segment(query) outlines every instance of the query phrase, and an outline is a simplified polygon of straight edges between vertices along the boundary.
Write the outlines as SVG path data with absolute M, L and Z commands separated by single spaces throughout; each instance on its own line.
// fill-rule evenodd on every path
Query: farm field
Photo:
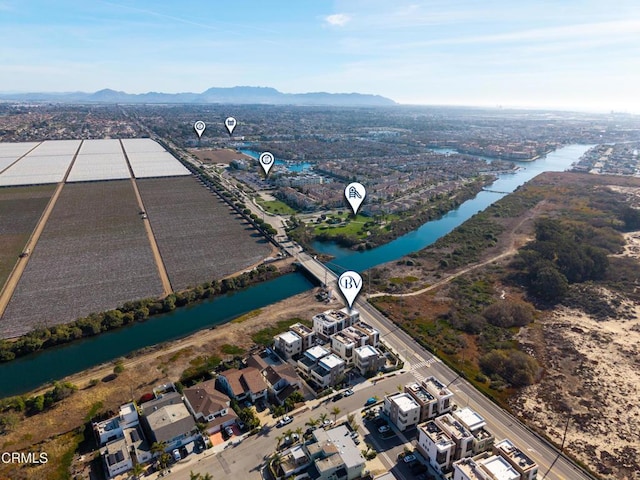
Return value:
M 224 277 L 256 263 L 268 256 L 271 250 L 270 245 L 266 239 L 245 222 L 215 195 L 201 186 L 195 178 L 191 176 L 159 179 L 139 179 L 137 183 L 174 291 L 204 282 Z
M 76 183 L 65 185 L 20 281 L 0 322 L 0 337 L 11 337 L 23 334 L 42 324 L 50 325 L 67 322 L 88 314 L 113 308 L 129 300 L 160 295 L 163 291 L 130 180 L 116 180 L 107 182 Z
M 201 161 L 204 163 L 213 164 L 227 164 L 236 159 L 252 159 L 249 156 L 231 149 L 190 149 L 189 152 L 197 157 Z
M 44 186 L 0 188 L 0 290 L 15 264 L 18 256 L 22 251 L 55 189 L 55 185 L 42 185 Z

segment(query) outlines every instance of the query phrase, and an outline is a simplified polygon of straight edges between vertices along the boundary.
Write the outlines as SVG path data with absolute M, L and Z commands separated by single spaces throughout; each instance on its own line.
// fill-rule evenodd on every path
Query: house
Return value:
M 225 371 L 219 374 L 217 378 L 217 384 L 220 389 L 237 401 L 248 400 L 254 402 L 260 399 L 266 399 L 268 388 L 264 378 L 259 370 L 254 367 L 248 367 L 241 370 L 234 368 Z
M 303 352 L 303 340 L 298 334 L 292 331 L 287 331 L 274 336 L 274 348 L 278 354 L 280 354 L 283 358 L 288 359 Z
M 166 452 L 194 441 L 196 432 L 196 424 L 194 419 L 182 400 L 179 394 L 173 392 L 157 399 L 145 403 L 141 405 L 143 413 L 142 422 L 149 440 L 152 444 L 156 442 L 160 443 L 166 442 Z M 176 403 L 176 396 L 179 401 Z
M 321 346 L 314 346 L 313 348 L 307 349 L 297 363 L 297 367 L 299 368 L 301 372 L 308 376 L 309 376 L 313 368 L 317 367 L 318 363 L 320 359 L 330 354 L 330 351 L 325 348 Z
M 343 359 L 332 353 L 325 356 L 320 359 L 317 366 L 311 370 L 310 377 L 319 387 L 324 388 L 334 385 L 340 381 L 343 378 L 346 365 Z
M 537 464 L 532 459 L 519 449 L 508 439 L 504 439 L 493 446 L 493 453 L 501 456 L 519 473 L 519 480 L 534 480 L 537 478 L 538 468 Z
M 365 345 L 354 349 L 354 365 L 361 375 L 366 376 L 379 370 L 384 367 L 386 360 L 384 356 L 376 347 L 369 345 Z
M 459 422 L 473 435 L 472 448 L 473 453 L 477 454 L 491 449 L 496 438 L 485 428 L 486 423 L 483 417 L 468 407 L 464 407 L 453 412 L 452 416 Z
M 420 417 L 420 405 L 407 393 L 403 392 L 385 396 L 383 408 L 389 419 L 401 432 L 418 424 Z
M 452 399 L 454 394 L 447 388 L 435 377 L 431 376 L 422 381 L 422 385 L 437 401 L 437 414 L 443 414 L 451 411 L 453 404 Z
M 218 432 L 223 428 L 231 425 L 236 422 L 238 417 L 230 406 L 230 398 L 225 394 L 215 389 L 215 380 L 209 380 L 201 383 L 189 388 L 184 389 L 183 393 L 184 397 L 184 402 L 187 408 L 198 422 L 207 423 L 207 433 L 212 434 Z
M 359 319 L 359 312 L 354 309 L 348 309 L 346 307 L 340 310 L 328 310 L 322 313 L 316 315 L 312 318 L 313 324 L 313 329 L 320 338 L 327 341 L 329 340 L 330 336 L 356 323 Z
M 498 455 L 489 456 L 486 454 L 478 457 L 461 459 L 453 463 L 453 467 L 454 471 L 453 480 L 517 480 L 521 477 L 506 460 Z
M 365 460 L 358 447 L 354 442 L 346 426 L 341 425 L 330 430 L 318 429 L 314 430 L 312 435 L 314 442 L 307 446 L 309 455 L 313 462 L 313 466 L 316 471 L 311 476 L 320 480 L 331 480 L 338 479 L 351 480 L 359 478 L 364 474 Z
M 302 381 L 292 366 L 287 364 L 268 365 L 262 372 L 268 386 L 271 396 L 278 404 L 282 405 L 288 396 L 296 390 L 302 389 Z
M 120 407 L 118 416 L 97 423 L 93 423 L 93 428 L 96 439 L 99 445 L 103 445 L 107 443 L 123 436 L 124 429 L 133 427 L 139 424 L 139 419 L 138 412 L 134 403 L 127 403 Z
M 473 455 L 473 444 L 474 436 L 463 425 L 450 414 L 444 414 L 434 419 L 434 421 L 454 442 L 456 446 L 453 459 L 456 460 L 463 458 L 468 457 Z
M 376 347 L 379 342 L 380 334 L 378 330 L 366 323 L 361 321 L 359 321 L 353 325 L 353 328 L 357 330 L 367 337 L 366 344 Z
M 289 327 L 289 331 L 290 331 L 296 334 L 301 338 L 302 342 L 302 351 L 311 348 L 314 344 L 316 339 L 316 335 L 315 331 L 311 328 L 301 323 L 295 323 Z
M 417 449 L 428 461 L 431 466 L 436 470 L 441 473 L 447 470 L 450 466 L 454 458 L 455 450 L 455 443 L 444 430 L 437 425 L 432 419 L 418 427 L 418 434 Z
M 404 390 L 407 393 L 420 405 L 420 423 L 424 422 L 435 417 L 437 414 L 437 409 L 438 403 L 436 399 L 424 386 L 417 383 L 413 383 L 409 385 L 405 385 Z
M 108 477 L 112 478 L 125 472 L 133 468 L 133 462 L 126 442 L 124 438 L 119 438 L 121 439 L 111 441 L 108 445 L 101 450 L 101 454 Z

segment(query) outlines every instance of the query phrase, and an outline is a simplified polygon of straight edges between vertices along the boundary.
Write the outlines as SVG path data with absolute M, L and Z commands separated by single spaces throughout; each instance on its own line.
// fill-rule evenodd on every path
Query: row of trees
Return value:
M 5 362 L 50 347 L 70 342 L 81 338 L 94 336 L 100 333 L 116 329 L 138 321 L 144 321 L 151 316 L 172 311 L 180 307 L 246 287 L 252 284 L 273 278 L 278 275 L 278 269 L 272 265 L 262 265 L 236 277 L 228 278 L 221 281 L 215 280 L 181 292 L 172 293 L 163 299 L 150 298 L 128 302 L 116 309 L 98 313 L 94 313 L 70 323 L 51 326 L 41 326 L 12 342 L 5 340 L 0 340 L 0 362 Z
M 77 390 L 77 386 L 69 382 L 55 382 L 52 389 L 48 390 L 43 394 L 32 396 L 17 396 L 4 399 L 0 404 L 0 411 L 3 414 L 13 413 L 20 414 L 33 415 L 44 411 L 50 408 L 56 403 L 70 396 Z

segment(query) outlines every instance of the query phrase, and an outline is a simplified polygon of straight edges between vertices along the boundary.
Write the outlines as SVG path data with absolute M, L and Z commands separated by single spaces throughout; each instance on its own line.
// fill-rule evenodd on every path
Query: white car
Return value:
M 344 391 L 343 395 L 346 397 L 353 395 L 354 393 L 352 389 L 348 389 Z
M 292 417 L 287 415 L 279 420 L 277 423 L 277 427 L 282 427 L 292 422 L 293 420 L 293 418 Z

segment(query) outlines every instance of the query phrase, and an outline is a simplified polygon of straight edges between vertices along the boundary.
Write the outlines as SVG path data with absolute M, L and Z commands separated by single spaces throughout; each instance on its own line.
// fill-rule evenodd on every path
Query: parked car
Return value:
M 365 406 L 369 406 L 374 404 L 377 403 L 377 399 L 375 397 L 371 397 L 365 402 Z
M 225 432 L 228 437 L 232 437 L 234 435 L 234 431 L 232 427 L 230 426 L 226 426 L 224 430 L 225 430 Z
M 173 457 L 176 462 L 181 460 L 181 455 L 178 449 L 174 449 L 172 453 Z
M 332 397 L 332 402 L 335 402 L 339 400 L 343 397 L 343 393 L 339 393 Z
M 291 423 L 293 421 L 293 417 L 287 415 L 282 418 L 277 422 L 276 426 L 279 428 Z
M 404 460 L 405 463 L 409 463 L 413 462 L 417 460 L 417 457 L 413 454 L 407 454 L 409 455 L 405 455 L 403 460 Z
M 334 423 L 334 421 L 329 419 L 324 419 L 323 422 L 323 427 L 332 426 Z
M 382 434 L 388 432 L 390 429 L 391 428 L 387 425 L 383 425 L 378 428 L 378 432 Z
M 344 391 L 343 394 L 346 397 L 353 395 L 354 393 L 352 389 L 348 389 Z

